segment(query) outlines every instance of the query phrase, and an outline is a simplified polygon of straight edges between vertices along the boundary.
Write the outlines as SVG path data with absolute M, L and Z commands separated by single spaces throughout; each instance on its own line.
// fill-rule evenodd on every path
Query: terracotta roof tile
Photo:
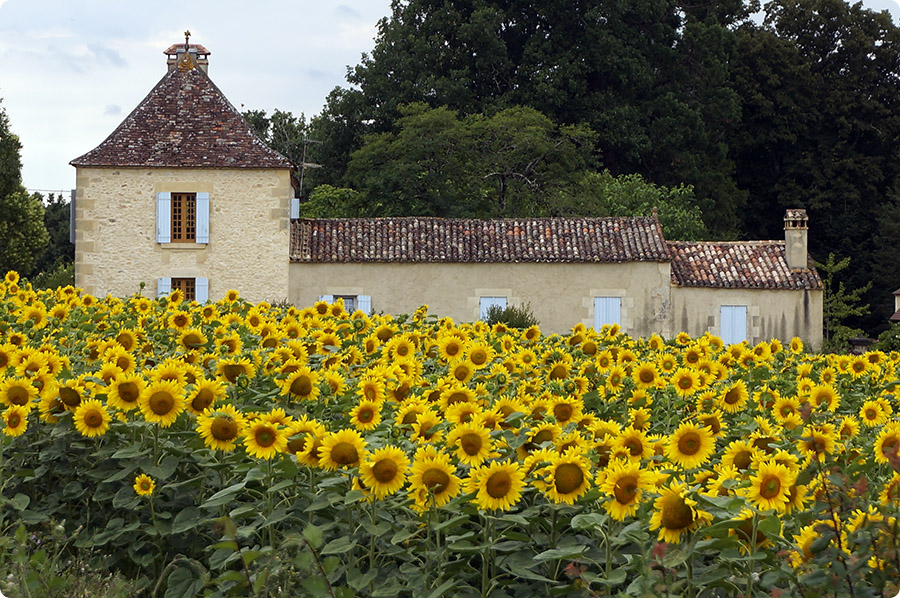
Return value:
M 98 147 L 70 162 L 73 166 L 124 167 L 262 168 L 292 168 L 291 163 L 257 137 L 239 113 L 203 71 L 196 67 L 188 70 L 175 68 L 167 73 L 144 99 Z
M 669 261 L 669 251 L 657 220 L 653 218 L 567 218 L 479 220 L 409 217 L 404 218 L 330 219 L 303 219 L 292 221 L 291 260 L 295 262 L 430 262 L 485 263 L 547 262 L 565 263 L 590 262 Z
M 814 267 L 803 270 L 791 270 L 787 265 L 785 254 L 785 245 L 783 241 L 749 241 L 743 242 L 671 242 L 672 268 L 671 273 L 673 284 L 686 287 L 747 288 L 774 289 L 822 289 L 822 281 Z

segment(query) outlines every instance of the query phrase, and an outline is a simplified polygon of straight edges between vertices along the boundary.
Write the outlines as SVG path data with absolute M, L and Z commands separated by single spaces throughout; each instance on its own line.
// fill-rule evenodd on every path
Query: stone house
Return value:
M 655 217 L 472 220 L 431 218 L 299 219 L 291 185 L 292 164 L 261 142 L 208 76 L 208 52 L 203 46 L 182 44 L 166 49 L 168 72 L 135 109 L 101 145 L 71 162 L 77 169 L 74 209 L 76 284 L 93 294 L 132 295 L 146 283 L 146 294 L 165 294 L 176 288 L 195 300 L 216 299 L 233 287 L 250 301 L 286 299 L 297 305 L 341 298 L 349 308 L 407 314 L 426 303 L 434 313 L 461 321 L 478 320 L 490 306 L 528 304 L 547 332 L 564 332 L 579 322 L 594 327 L 616 322 L 631 335 L 713 332 L 729 342 L 800 338 L 815 347 L 822 341 L 822 281 L 807 259 L 807 222 L 804 210 L 789 210 L 785 218 L 785 240 L 720 243 L 667 242 Z

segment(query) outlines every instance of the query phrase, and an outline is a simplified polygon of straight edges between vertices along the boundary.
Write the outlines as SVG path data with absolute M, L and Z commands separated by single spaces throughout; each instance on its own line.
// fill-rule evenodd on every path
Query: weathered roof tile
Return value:
M 814 267 L 802 270 L 792 270 L 788 267 L 785 255 L 785 245 L 783 241 L 749 241 L 745 242 L 669 242 L 672 257 L 671 274 L 673 284 L 686 287 L 784 289 L 822 289 L 822 281 Z
M 259 139 L 235 108 L 203 71 L 195 66 L 187 70 L 176 68 L 168 72 L 145 98 L 98 147 L 70 162 L 75 167 L 181 167 L 204 168 L 292 168 L 290 162 Z
M 340 262 L 441 262 L 474 263 L 554 262 L 563 263 L 589 262 L 669 261 L 669 251 L 656 218 L 555 218 L 482 220 L 408 217 L 403 218 L 329 219 L 303 219 L 292 222 L 291 260 L 295 262 L 335 263 Z

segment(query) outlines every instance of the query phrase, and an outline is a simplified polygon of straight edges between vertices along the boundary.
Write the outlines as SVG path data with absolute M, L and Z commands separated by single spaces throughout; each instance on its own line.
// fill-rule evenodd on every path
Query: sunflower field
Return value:
M 11 271 L 0 284 L 0 589 L 9 596 L 72 596 L 73 578 L 105 579 L 108 595 L 183 597 L 280 596 L 745 596 L 893 596 L 898 592 L 900 483 L 899 354 L 874 351 L 860 356 L 807 354 L 800 339 L 725 346 L 717 336 L 631 339 L 614 326 L 597 331 L 578 324 L 566 336 L 438 318 L 423 308 L 405 317 L 347 312 L 341 302 L 305 307 L 245 302 L 233 290 L 216 303 L 185 303 L 177 293 L 161 298 L 96 298 L 71 287 L 38 292 Z

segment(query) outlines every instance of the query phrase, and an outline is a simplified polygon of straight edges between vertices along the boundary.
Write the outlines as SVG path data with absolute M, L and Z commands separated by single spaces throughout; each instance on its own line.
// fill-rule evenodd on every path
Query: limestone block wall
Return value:
M 76 177 L 75 220 L 75 283 L 94 295 L 130 296 L 138 291 L 142 282 L 146 284 L 144 296 L 156 296 L 157 279 L 163 277 L 208 277 L 210 299 L 218 299 L 229 289 L 237 289 L 248 301 L 282 300 L 288 297 L 289 235 L 289 207 L 292 191 L 288 169 L 185 169 L 163 168 L 77 168 Z M 160 244 L 156 242 L 156 197 L 158 192 L 209 192 L 209 244 L 179 243 Z
M 580 322 L 592 327 L 594 320 L 594 296 L 616 296 L 622 298 L 622 328 L 633 336 L 646 336 L 654 332 L 671 334 L 670 268 L 668 263 L 635 262 L 631 263 L 555 264 L 541 263 L 487 264 L 431 263 L 391 263 L 323 264 L 291 263 L 290 268 L 290 301 L 299 306 L 310 305 L 324 295 L 369 295 L 373 311 L 394 314 L 411 313 L 424 304 L 428 304 L 430 313 L 464 322 L 479 319 L 479 297 L 507 297 L 507 305 L 529 304 L 543 331 L 564 333 Z
M 823 336 L 823 290 L 718 289 L 694 287 L 675 287 L 672 291 L 674 323 L 675 332 L 685 331 L 694 336 L 708 332 L 721 335 L 721 305 L 740 305 L 747 306 L 748 323 L 747 327 L 748 341 L 753 344 L 775 338 L 788 342 L 794 336 L 800 337 L 809 348 L 817 349 L 821 347 Z

